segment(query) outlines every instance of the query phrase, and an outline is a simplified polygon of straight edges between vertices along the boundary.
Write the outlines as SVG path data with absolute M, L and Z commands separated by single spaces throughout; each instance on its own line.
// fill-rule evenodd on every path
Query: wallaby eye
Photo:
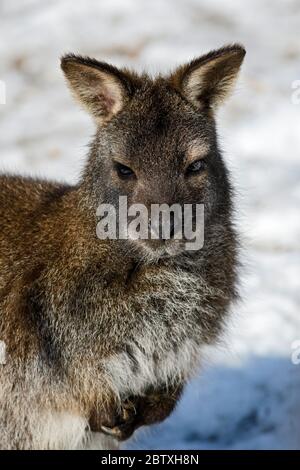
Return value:
M 129 167 L 118 162 L 115 162 L 115 168 L 117 172 L 119 177 L 123 178 L 127 178 L 131 177 L 135 175 L 133 171 Z
M 206 164 L 203 158 L 199 160 L 195 161 L 188 166 L 186 172 L 187 175 L 195 173 L 198 173 L 206 169 Z

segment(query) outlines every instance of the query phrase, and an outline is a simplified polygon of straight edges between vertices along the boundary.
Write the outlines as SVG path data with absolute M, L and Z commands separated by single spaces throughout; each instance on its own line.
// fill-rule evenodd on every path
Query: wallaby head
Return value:
M 127 70 L 122 70 L 105 63 L 71 54 L 62 58 L 61 65 L 71 89 L 75 96 L 93 117 L 98 128 L 92 147 L 90 158 L 83 177 L 84 198 L 89 207 L 95 211 L 100 202 L 110 203 L 117 207 L 119 196 L 127 196 L 129 205 L 142 204 L 150 210 L 151 204 L 204 204 L 206 225 L 212 220 L 226 223 L 230 210 L 230 188 L 225 168 L 218 147 L 214 117 L 215 110 L 231 92 L 245 54 L 243 47 L 239 45 L 232 45 L 212 52 L 178 68 L 168 76 L 153 79 L 146 75 L 139 76 Z M 178 254 L 183 248 L 184 239 L 177 241 L 171 232 L 170 240 L 128 240 L 136 251 L 146 251 L 152 257 Z

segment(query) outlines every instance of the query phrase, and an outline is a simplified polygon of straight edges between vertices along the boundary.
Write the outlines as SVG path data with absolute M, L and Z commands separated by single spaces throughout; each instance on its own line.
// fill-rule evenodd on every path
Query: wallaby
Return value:
M 97 129 L 78 185 L 73 186 L 8 175 L 0 176 L 0 339 L 6 346 L 6 362 L 0 366 L 0 449 L 66 449 L 86 447 L 93 431 L 99 431 L 99 446 L 109 448 L 126 439 L 140 426 L 160 421 L 171 413 L 186 383 L 201 363 L 203 347 L 216 342 L 223 330 L 231 302 L 237 297 L 238 243 L 232 219 L 232 186 L 217 143 L 215 111 L 232 89 L 245 54 L 243 46 L 232 45 L 211 52 L 180 67 L 167 76 L 151 78 L 92 59 L 71 54 L 62 57 L 61 66 L 73 94 L 94 118 Z M 102 202 L 116 206 L 120 196 L 127 196 L 128 204 L 140 203 L 149 208 L 153 204 L 204 204 L 204 246 L 198 250 L 185 250 L 185 239 L 155 239 L 100 239 L 97 235 L 97 209 Z

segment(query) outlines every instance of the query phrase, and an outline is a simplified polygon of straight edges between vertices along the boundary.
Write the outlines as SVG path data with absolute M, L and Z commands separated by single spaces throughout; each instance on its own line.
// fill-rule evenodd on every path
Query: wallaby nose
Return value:
M 170 216 L 169 220 L 160 220 L 158 224 L 157 221 L 152 221 L 150 217 L 148 221 L 148 226 L 150 233 L 154 234 L 158 237 L 157 238 L 163 241 L 170 240 L 168 239 L 173 239 L 175 234 L 175 217 L 173 213 L 170 213 Z

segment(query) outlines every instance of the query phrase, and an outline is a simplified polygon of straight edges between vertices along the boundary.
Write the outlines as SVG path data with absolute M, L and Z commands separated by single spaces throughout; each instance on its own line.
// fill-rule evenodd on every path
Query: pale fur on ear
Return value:
M 68 54 L 61 59 L 61 66 L 72 92 L 75 97 L 86 110 L 101 124 L 108 121 L 123 108 L 124 103 L 130 94 L 130 86 L 127 75 L 112 65 L 89 58 Z
M 171 84 L 190 102 L 199 109 L 206 107 L 215 108 L 221 104 L 230 94 L 234 87 L 240 67 L 242 63 L 246 52 L 242 45 L 235 44 L 230 46 L 226 46 L 220 49 L 212 51 L 205 55 L 193 60 L 189 63 L 178 68 L 170 77 Z

